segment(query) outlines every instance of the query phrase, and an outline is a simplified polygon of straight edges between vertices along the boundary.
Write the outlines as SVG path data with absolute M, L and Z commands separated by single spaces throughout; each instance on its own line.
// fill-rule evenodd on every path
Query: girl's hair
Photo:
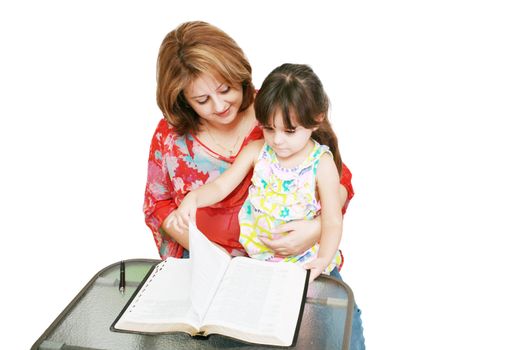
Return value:
M 340 175 L 342 170 L 342 161 L 339 151 L 337 138 L 328 119 L 329 100 L 318 77 L 308 65 L 286 63 L 274 69 L 265 79 L 255 98 L 255 108 L 256 118 L 262 126 L 273 126 L 276 112 L 280 111 L 283 116 L 283 123 L 286 128 L 292 129 L 296 126 L 292 122 L 292 114 L 296 123 L 308 129 L 318 128 L 312 134 L 312 138 L 321 144 L 327 145 L 332 153 L 335 163 Z
M 251 67 L 243 52 L 233 39 L 217 27 L 201 21 L 185 22 L 166 35 L 160 47 L 157 62 L 157 103 L 167 121 L 173 126 L 179 135 L 198 131 L 200 124 L 200 117 L 186 101 L 183 91 L 191 82 L 201 74 L 217 75 L 224 79 L 226 83 L 232 87 L 241 84 L 243 92 L 243 98 L 240 108 L 240 112 L 246 109 L 253 103 L 255 90 L 252 81 Z

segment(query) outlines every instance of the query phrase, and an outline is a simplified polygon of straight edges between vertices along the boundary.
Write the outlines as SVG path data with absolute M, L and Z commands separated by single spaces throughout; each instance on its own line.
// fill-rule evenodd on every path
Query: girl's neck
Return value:
M 275 152 L 275 155 L 280 167 L 288 169 L 294 168 L 302 164 L 306 159 L 314 147 L 314 143 L 311 138 L 304 147 L 298 152 L 285 158 L 280 158 Z

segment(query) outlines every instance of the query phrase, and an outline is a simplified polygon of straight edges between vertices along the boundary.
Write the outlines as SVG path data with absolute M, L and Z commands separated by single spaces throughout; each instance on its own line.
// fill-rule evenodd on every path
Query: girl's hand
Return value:
M 312 220 L 302 220 L 292 221 L 281 225 L 274 229 L 273 233 L 288 234 L 278 239 L 271 240 L 261 237 L 259 238 L 266 246 L 272 250 L 279 256 L 287 257 L 288 256 L 299 255 L 316 244 L 320 240 L 321 232 L 321 226 L 320 219 L 318 218 Z
M 314 280 L 327 268 L 331 261 L 329 259 L 321 258 L 320 259 L 319 257 L 314 260 L 304 265 L 305 270 L 306 269 L 311 269 L 310 274 L 309 281 L 310 283 Z

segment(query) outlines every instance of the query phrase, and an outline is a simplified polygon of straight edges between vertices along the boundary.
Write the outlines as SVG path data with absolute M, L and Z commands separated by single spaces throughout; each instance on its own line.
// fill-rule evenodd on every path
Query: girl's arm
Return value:
M 319 163 L 317 177 L 317 187 L 322 208 L 321 224 L 322 228 L 321 238 L 319 244 L 320 246 L 317 259 L 304 266 L 312 269 L 310 279 L 312 281 L 323 272 L 324 269 L 330 264 L 338 250 L 342 234 L 342 225 L 343 221 L 341 208 L 342 208 L 341 198 L 332 194 L 339 192 L 339 178 L 336 166 L 331 156 L 325 153 L 321 158 Z
M 180 229 L 187 229 L 188 219 L 195 220 L 195 213 L 197 208 L 207 207 L 220 201 L 230 194 L 242 181 L 251 170 L 264 142 L 263 140 L 258 140 L 252 142 L 243 148 L 229 169 L 228 169 L 216 179 L 203 185 L 199 188 L 188 193 L 182 201 L 174 214 L 173 221 L 173 227 Z

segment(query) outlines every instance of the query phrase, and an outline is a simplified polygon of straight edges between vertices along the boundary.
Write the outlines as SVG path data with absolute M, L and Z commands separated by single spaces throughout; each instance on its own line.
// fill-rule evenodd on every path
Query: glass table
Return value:
M 126 274 L 126 288 L 123 294 L 119 292 L 119 280 L 120 262 L 112 264 L 98 272 L 60 314 L 32 346 L 31 350 L 74 350 L 125 349 L 132 350 L 215 349 L 267 349 L 276 347 L 245 343 L 219 335 L 211 335 L 205 338 L 193 337 L 183 333 L 151 335 L 110 332 L 111 325 L 148 272 L 160 260 L 144 259 L 125 260 Z M 292 349 L 349 349 L 354 300 L 352 290 L 342 281 L 329 276 L 322 275 L 309 285 L 303 316 L 297 340 Z

